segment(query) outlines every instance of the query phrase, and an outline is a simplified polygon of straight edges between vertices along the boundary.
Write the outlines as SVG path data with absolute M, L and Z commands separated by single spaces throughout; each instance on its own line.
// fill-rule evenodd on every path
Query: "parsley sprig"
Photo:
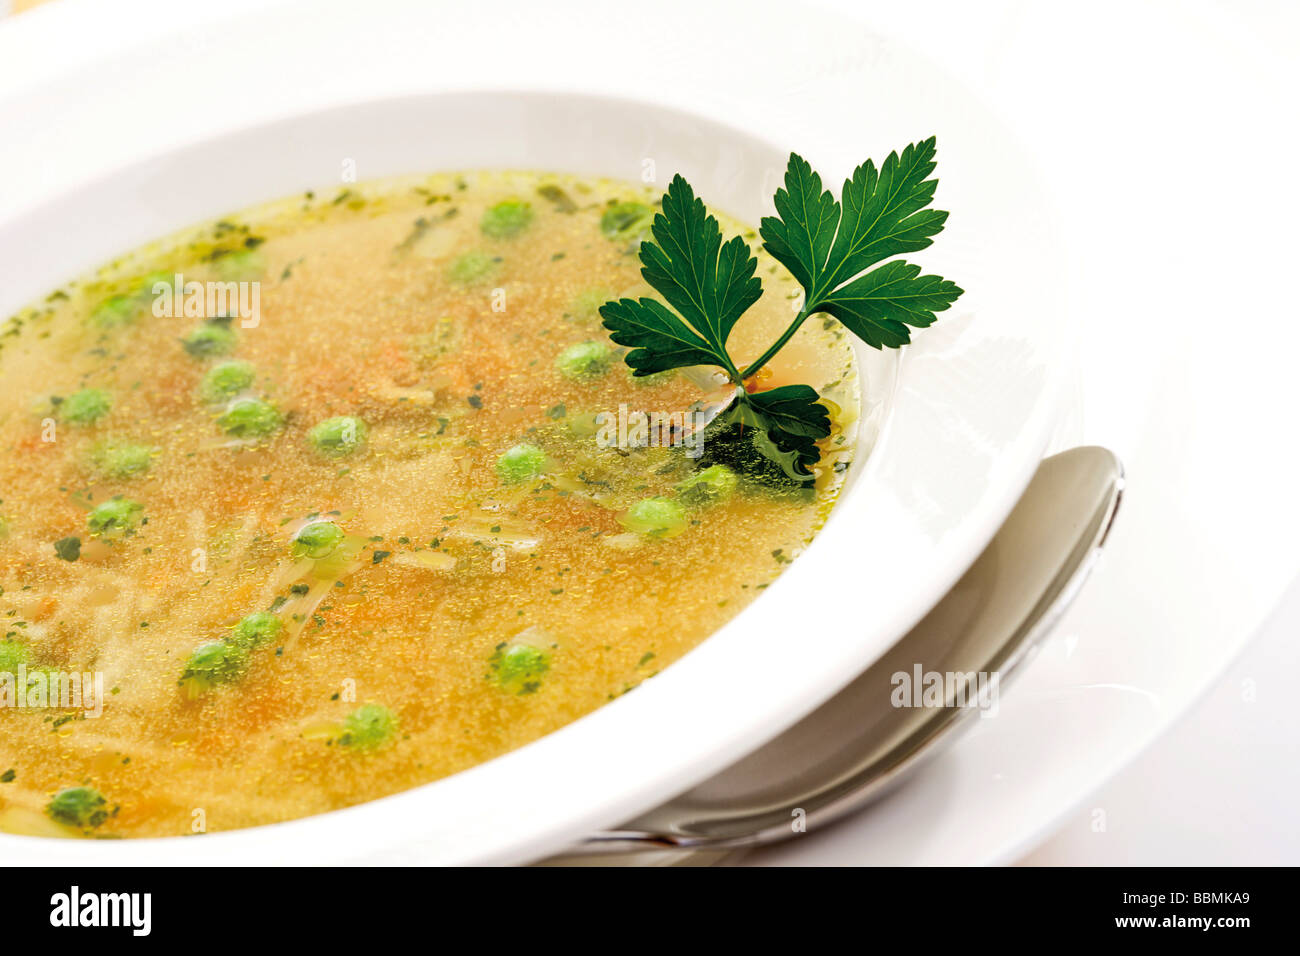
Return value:
M 879 169 L 870 159 L 855 169 L 836 199 L 807 161 L 791 152 L 784 181 L 773 198 L 777 216 L 762 219 L 760 234 L 765 250 L 786 267 L 803 288 L 803 305 L 791 324 L 763 354 L 741 370 L 727 351 L 727 340 L 738 319 L 763 295 L 755 257 L 741 236 L 723 242 L 721 227 L 680 174 L 672 179 L 652 226 L 652 239 L 641 243 L 642 276 L 665 300 L 626 298 L 605 303 L 599 311 L 614 342 L 633 348 L 624 359 L 638 377 L 697 364 L 718 366 L 737 387 L 736 398 L 722 420 L 757 428 L 756 446 L 794 478 L 807 479 L 820 456 L 816 442 L 830 435 L 829 415 L 812 386 L 794 384 L 751 393 L 745 385 L 781 350 L 812 314 L 829 314 L 873 348 L 900 347 L 910 341 L 910 329 L 928 327 L 964 290 L 895 256 L 924 249 L 942 229 L 949 213 L 929 208 L 936 190 L 934 137 L 891 153 Z

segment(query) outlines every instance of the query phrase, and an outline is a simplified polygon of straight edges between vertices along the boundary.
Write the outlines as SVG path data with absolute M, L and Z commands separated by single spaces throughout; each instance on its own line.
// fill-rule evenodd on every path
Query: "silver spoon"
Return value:
M 940 603 L 887 653 L 837 695 L 781 735 L 702 784 L 617 829 L 593 833 L 549 863 L 600 855 L 671 851 L 723 851 L 772 843 L 840 818 L 878 798 L 937 752 L 977 713 L 993 706 L 1009 675 L 1053 627 L 1081 587 L 1103 543 L 1118 508 L 1124 483 L 1122 465 L 1110 451 L 1097 447 L 1079 447 L 1044 460 L 1014 510 L 978 559 Z M 891 702 L 902 673 L 912 678 L 919 672 L 997 675 L 985 685 L 985 698 L 956 707 L 955 687 L 949 689 L 943 706 L 896 706 Z

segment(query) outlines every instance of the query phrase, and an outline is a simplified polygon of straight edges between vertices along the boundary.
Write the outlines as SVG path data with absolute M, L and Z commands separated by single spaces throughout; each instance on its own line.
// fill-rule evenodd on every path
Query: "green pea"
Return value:
M 91 460 L 95 468 L 106 477 L 117 479 L 123 479 L 136 476 L 147 472 L 158 449 L 150 446 L 120 441 L 106 441 L 98 444 L 91 452 Z
M 341 746 L 360 751 L 372 751 L 380 748 L 395 738 L 398 727 L 398 720 L 391 710 L 379 704 L 365 704 L 352 712 L 343 720 L 343 730 L 338 741 Z
M 500 260 L 476 249 L 458 256 L 451 264 L 448 271 L 448 278 L 455 284 L 465 286 L 478 284 L 490 278 L 497 270 Z
M 213 641 L 199 646 L 193 651 L 184 668 L 180 682 L 193 697 L 218 685 L 236 681 L 245 673 L 248 663 L 248 653 L 245 648 L 223 641 Z
M 623 526 L 629 530 L 654 539 L 670 538 L 684 531 L 687 526 L 687 519 L 681 504 L 668 498 L 655 497 L 642 500 L 634 504 L 618 519 Z
M 498 645 L 489 662 L 490 676 L 500 688 L 508 692 L 522 695 L 535 692 L 540 686 L 541 679 L 550 668 L 550 659 L 547 652 L 530 644 L 519 642 Z
M 521 443 L 511 448 L 499 456 L 496 463 L 496 471 L 499 478 L 504 484 L 516 484 L 538 476 L 544 472 L 548 465 L 547 456 L 540 447 L 526 443 Z
M 723 502 L 732 495 L 738 483 L 738 479 L 735 473 L 724 465 L 718 464 L 708 467 L 688 477 L 677 485 L 678 498 L 684 503 L 693 507 L 708 507 Z
M 233 351 L 237 343 L 237 337 L 228 320 L 217 319 L 208 321 L 196 327 L 181 340 L 186 353 L 197 360 L 227 354 Z
M 46 812 L 55 822 L 82 829 L 92 829 L 100 826 L 109 818 L 110 812 L 107 808 L 107 799 L 96 789 L 87 785 L 62 789 L 46 804 Z
M 366 425 L 361 419 L 350 416 L 338 416 L 326 420 L 313 427 L 308 434 L 308 440 L 315 450 L 322 454 L 332 456 L 344 456 L 356 451 L 364 442 L 367 434 Z
M 229 435 L 239 438 L 250 438 L 265 437 L 281 427 L 283 419 L 279 411 L 272 405 L 260 399 L 259 398 L 238 398 L 231 402 L 224 414 L 218 418 L 218 424 Z
M 308 557 L 314 559 L 322 559 L 332 554 L 342 542 L 346 533 L 335 523 L 328 521 L 316 521 L 306 525 L 296 533 L 291 543 L 291 552 L 295 558 Z
M 76 425 L 89 425 L 106 416 L 112 407 L 112 398 L 106 390 L 95 388 L 85 388 L 61 400 L 57 407 L 58 416 L 64 421 Z
M 269 612 L 254 612 L 246 616 L 237 624 L 226 642 L 248 649 L 252 649 L 268 643 L 275 639 L 283 629 L 283 623 L 277 616 Z
M 534 214 L 530 204 L 520 199 L 509 199 L 500 202 L 486 210 L 480 222 L 481 230 L 486 236 L 496 239 L 505 239 L 514 237 L 527 228 L 532 221 Z
M 29 647 L 14 640 L 0 640 L 0 674 L 9 674 L 16 675 L 19 667 L 28 664 L 31 656 Z
M 139 304 L 134 298 L 124 295 L 116 295 L 102 301 L 91 313 L 91 322 L 102 328 L 110 328 L 129 324 L 134 320 L 138 312 Z
M 216 365 L 209 369 L 200 383 L 199 392 L 202 399 L 207 402 L 214 403 L 226 400 L 238 394 L 251 386 L 255 377 L 255 370 L 251 363 L 240 360 L 229 360 Z
M 655 213 L 653 209 L 644 203 L 635 201 L 623 201 L 608 207 L 602 216 L 600 226 L 602 233 L 608 238 L 619 241 L 632 240 L 640 241 L 649 237 Z
M 138 526 L 143 507 L 139 502 L 118 495 L 100 503 L 89 514 L 87 524 L 92 533 L 108 536 L 130 533 Z
M 612 362 L 611 350 L 603 343 L 595 341 L 588 341 L 569 346 L 558 355 L 555 361 L 555 366 L 565 378 L 576 381 L 588 381 L 603 375 L 610 369 Z

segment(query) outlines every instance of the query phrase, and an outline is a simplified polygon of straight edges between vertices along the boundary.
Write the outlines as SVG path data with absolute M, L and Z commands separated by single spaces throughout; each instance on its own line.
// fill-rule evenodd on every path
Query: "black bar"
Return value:
M 1256 869 L 913 869 L 887 873 L 728 868 L 616 873 L 587 867 L 567 869 L 475 870 L 455 874 L 365 869 L 0 869 L 8 940 L 29 952 L 41 936 L 194 942 L 274 948 L 315 943 L 338 946 L 351 939 L 374 946 L 409 933 L 433 946 L 478 933 L 486 943 L 509 941 L 538 945 L 554 933 L 612 940 L 640 937 L 648 925 L 708 926 L 730 939 L 767 932 L 773 920 L 812 944 L 848 933 L 868 946 L 875 939 L 907 937 L 939 943 L 961 940 L 1034 938 L 1070 941 L 1098 938 L 1185 941 L 1201 938 L 1230 945 L 1257 928 L 1279 934 L 1289 921 L 1281 914 L 1295 880 L 1292 871 Z M 78 924 L 117 916 L 117 926 L 70 926 L 75 885 Z M 621 936 L 595 935 L 606 928 L 621 930 Z

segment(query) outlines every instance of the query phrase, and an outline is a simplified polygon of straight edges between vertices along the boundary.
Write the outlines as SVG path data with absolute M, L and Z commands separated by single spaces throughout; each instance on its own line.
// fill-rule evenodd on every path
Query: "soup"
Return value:
M 809 382 L 825 396 L 834 428 L 810 483 L 785 481 L 722 455 L 710 444 L 709 420 L 729 399 L 723 379 L 705 367 L 633 378 L 596 310 L 611 297 L 648 294 L 635 253 L 653 215 L 653 194 L 631 184 L 547 174 L 487 172 L 382 181 L 271 203 L 143 248 L 56 292 L 10 320 L 0 348 L 0 830 L 53 836 L 152 837 L 247 827 L 337 809 L 435 780 L 520 747 L 630 691 L 679 658 L 754 600 L 806 546 L 828 513 L 853 452 L 858 389 L 851 347 L 839 327 L 808 322 L 764 372 L 764 383 Z M 751 359 L 786 323 L 797 286 L 743 226 L 722 220 L 756 249 L 767 294 L 735 327 L 732 350 Z

